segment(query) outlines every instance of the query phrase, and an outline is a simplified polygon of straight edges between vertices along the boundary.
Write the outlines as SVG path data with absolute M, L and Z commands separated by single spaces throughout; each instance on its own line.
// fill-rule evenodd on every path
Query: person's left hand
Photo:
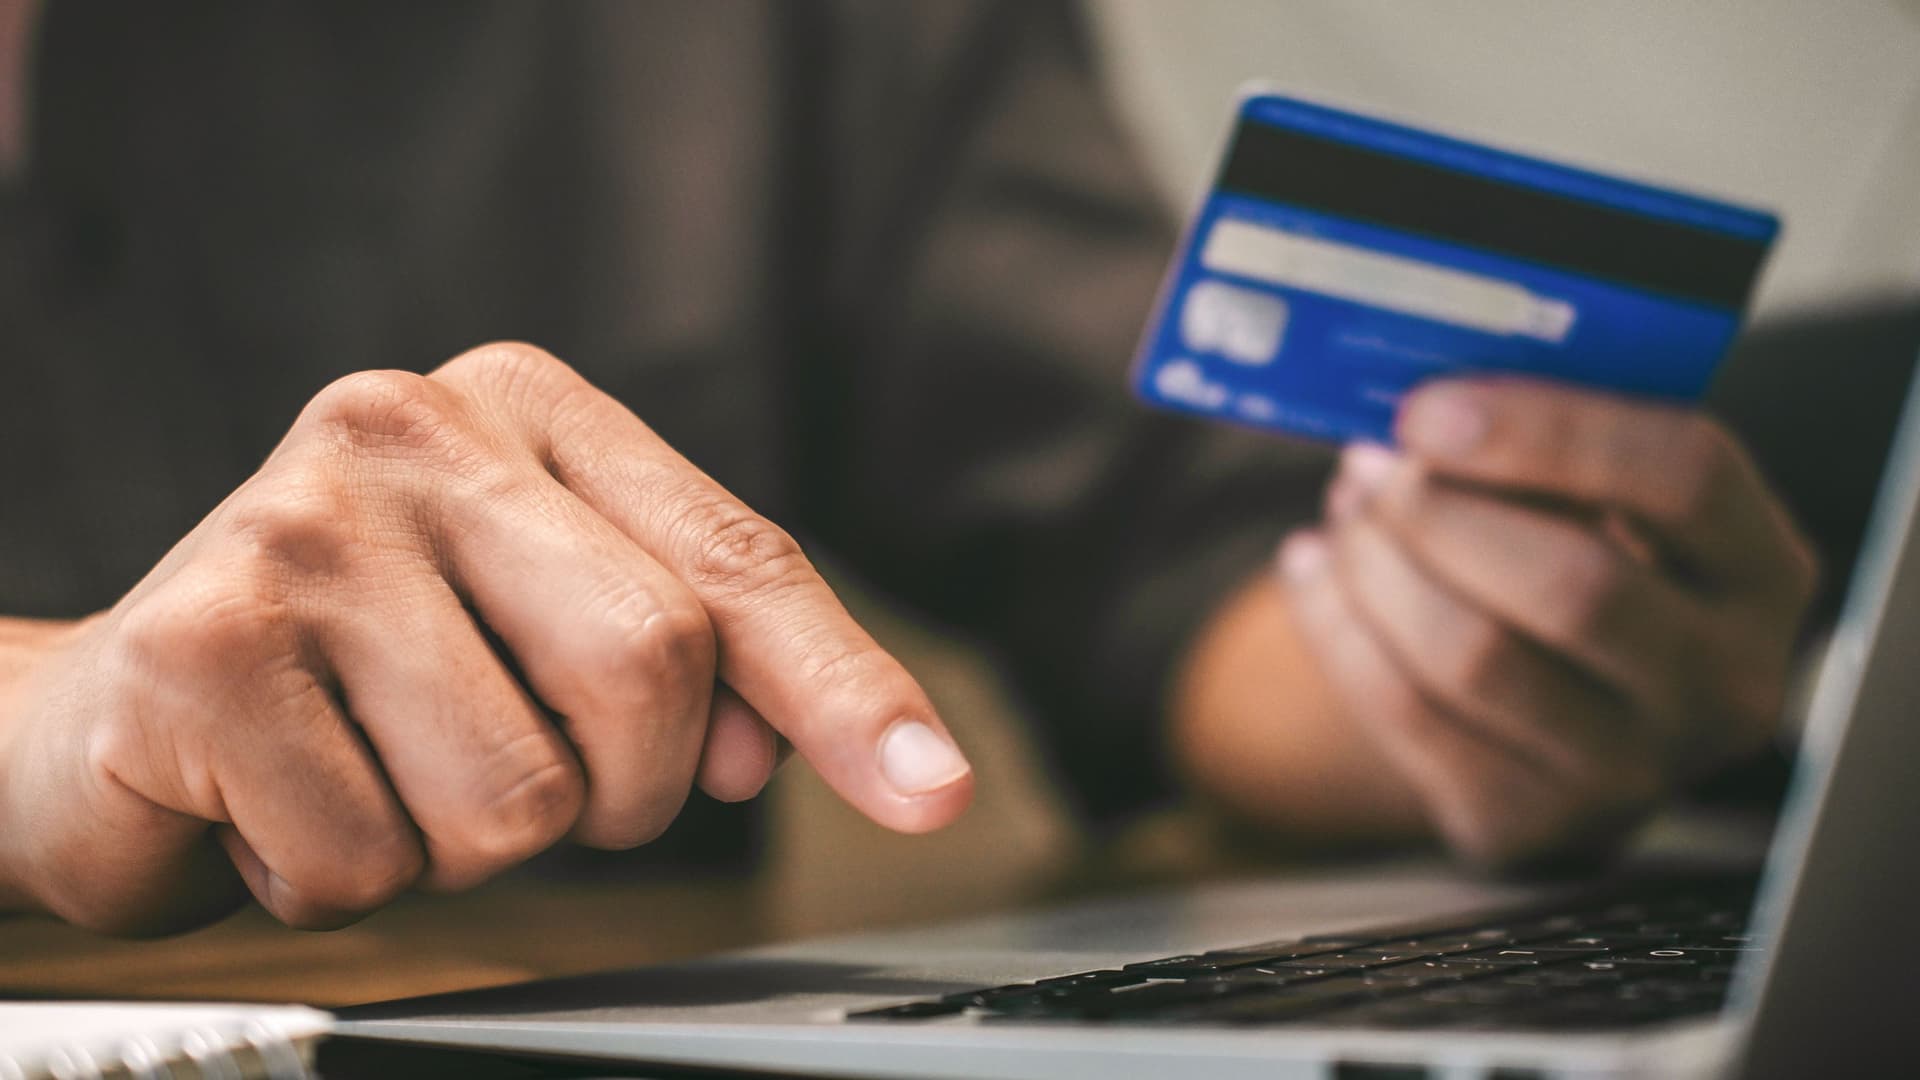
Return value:
M 1678 786 L 1760 749 L 1775 734 L 1793 646 L 1816 579 L 1816 559 L 1746 453 L 1725 429 L 1697 412 L 1515 378 L 1436 382 L 1411 395 L 1398 418 L 1399 453 L 1376 446 L 1351 447 L 1329 492 L 1326 526 L 1290 537 L 1281 558 L 1293 618 L 1349 714 L 1420 796 L 1438 831 L 1457 852 L 1478 863 L 1502 865 L 1617 836 Z

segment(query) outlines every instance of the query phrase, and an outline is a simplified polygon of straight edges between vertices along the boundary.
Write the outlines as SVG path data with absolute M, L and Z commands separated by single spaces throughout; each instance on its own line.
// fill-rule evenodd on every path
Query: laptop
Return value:
M 1791 791 L 1770 840 L 1751 862 L 1720 848 L 1681 860 L 1630 862 L 1600 881 L 1523 884 L 1480 880 L 1438 863 L 1409 862 L 1265 881 L 1210 885 L 940 927 L 804 942 L 669 965 L 360 1007 L 340 1015 L 340 1036 L 695 1071 L 724 1070 L 818 1077 L 1026 1078 L 1233 1077 L 1439 1078 L 1880 1076 L 1920 1072 L 1920 707 L 1920 380 L 1909 391 L 1862 555 L 1817 678 Z

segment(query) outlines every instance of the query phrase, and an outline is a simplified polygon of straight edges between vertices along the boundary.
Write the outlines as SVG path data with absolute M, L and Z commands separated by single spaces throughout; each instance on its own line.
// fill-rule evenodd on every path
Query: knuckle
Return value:
M 689 584 L 731 596 L 766 593 L 812 578 L 811 566 L 797 542 L 786 531 L 749 510 L 729 502 L 719 506 L 710 505 L 698 511 L 694 548 L 688 572 Z
M 352 865 L 341 868 L 320 887 L 307 887 L 301 891 L 302 906 L 319 918 L 357 918 L 385 906 L 413 885 L 424 870 L 424 854 L 410 836 L 396 833 L 381 842 L 359 848 Z
M 597 814 L 583 820 L 575 838 L 584 845 L 607 850 L 627 850 L 642 846 L 659 838 L 679 815 L 690 793 L 692 784 L 690 775 L 682 782 L 670 784 L 663 782 L 650 785 L 652 789 L 640 795 L 635 805 L 622 809 L 619 813 Z
M 297 621 L 286 603 L 253 586 L 247 578 L 241 577 L 204 584 L 184 583 L 163 590 L 127 611 L 121 625 L 121 639 L 145 668 L 182 667 L 196 673 L 232 672 L 238 659 L 285 647 Z
M 813 689 L 822 706 L 821 716 L 840 718 L 841 725 L 871 723 L 877 726 L 903 713 L 933 710 L 925 691 L 914 675 L 895 657 L 862 633 L 849 636 L 829 633 L 801 645 L 795 668 L 799 683 Z M 823 734 L 833 729 L 819 725 L 829 722 L 800 719 L 798 735 L 806 738 Z
M 891 703 L 917 691 L 917 684 L 899 663 L 876 647 L 870 648 L 852 647 L 837 641 L 832 644 L 807 651 L 800 663 L 800 676 L 807 685 L 841 688 L 849 697 Z
M 302 414 L 301 425 L 323 431 L 361 449 L 426 449 L 437 445 L 455 425 L 458 409 L 452 394 L 432 380 L 413 373 L 391 370 L 360 371 L 340 378 L 315 395 Z
M 237 500 L 226 517 L 227 531 L 245 547 L 247 555 L 273 577 L 327 576 L 339 573 L 366 545 L 359 522 L 361 508 L 346 484 L 324 469 L 306 469 L 273 485 L 271 491 L 250 492 L 247 497 Z
M 602 714 L 628 717 L 639 707 L 650 719 L 676 714 L 676 707 L 711 687 L 719 659 L 715 632 L 705 611 L 692 597 L 663 599 L 653 588 L 623 583 L 603 595 L 594 614 L 580 619 L 557 642 L 566 676 L 566 687 L 555 691 L 554 706 L 571 715 Z
M 512 341 L 497 341 L 484 344 L 451 359 L 434 373 L 434 377 L 470 386 L 511 398 L 532 394 L 578 381 L 578 377 L 569 366 L 546 350 L 526 342 Z
M 466 815 L 458 846 L 468 857 L 489 871 L 503 868 L 545 849 L 567 832 L 578 818 L 585 800 L 585 783 L 575 762 L 555 746 L 555 739 L 547 732 L 531 732 L 500 747 L 482 770 L 471 814 Z
M 1398 469 L 1373 494 L 1367 508 L 1380 519 L 1402 530 L 1415 530 L 1422 518 L 1430 516 L 1432 505 L 1430 482 L 1423 469 Z
M 691 600 L 660 602 L 647 592 L 637 592 L 630 598 L 613 603 L 612 632 L 599 636 L 593 655 L 584 660 L 585 673 L 604 685 L 629 687 L 637 680 L 646 687 L 711 682 L 717 661 L 717 646 L 713 628 L 703 608 Z

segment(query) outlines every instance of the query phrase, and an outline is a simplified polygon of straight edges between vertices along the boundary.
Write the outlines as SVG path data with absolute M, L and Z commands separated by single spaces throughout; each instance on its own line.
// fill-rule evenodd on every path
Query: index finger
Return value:
M 516 423 L 556 478 L 681 579 L 706 608 L 717 638 L 719 677 L 788 740 L 838 794 L 873 820 L 898 831 L 919 832 L 941 827 L 959 815 L 971 796 L 971 769 L 916 680 L 856 623 L 793 539 L 684 458 L 625 407 L 543 352 L 525 346 L 505 346 L 488 353 L 470 353 L 442 368 L 442 378 L 499 390 L 510 386 Z
M 1811 556 L 1750 457 L 1726 429 L 1697 410 L 1523 378 L 1493 377 L 1435 381 L 1419 388 L 1402 404 L 1395 431 L 1405 449 L 1441 475 L 1622 511 L 1650 528 L 1661 544 L 1712 577 L 1772 575 L 1789 566 L 1796 576 L 1811 573 Z

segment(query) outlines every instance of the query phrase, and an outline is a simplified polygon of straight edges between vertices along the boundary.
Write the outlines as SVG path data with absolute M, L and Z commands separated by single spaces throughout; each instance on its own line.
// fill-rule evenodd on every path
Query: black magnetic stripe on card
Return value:
M 1240 122 L 1216 186 L 1228 191 L 1474 247 L 1723 308 L 1742 310 L 1751 292 L 1767 249 L 1764 242 L 1631 212 L 1245 119 Z

